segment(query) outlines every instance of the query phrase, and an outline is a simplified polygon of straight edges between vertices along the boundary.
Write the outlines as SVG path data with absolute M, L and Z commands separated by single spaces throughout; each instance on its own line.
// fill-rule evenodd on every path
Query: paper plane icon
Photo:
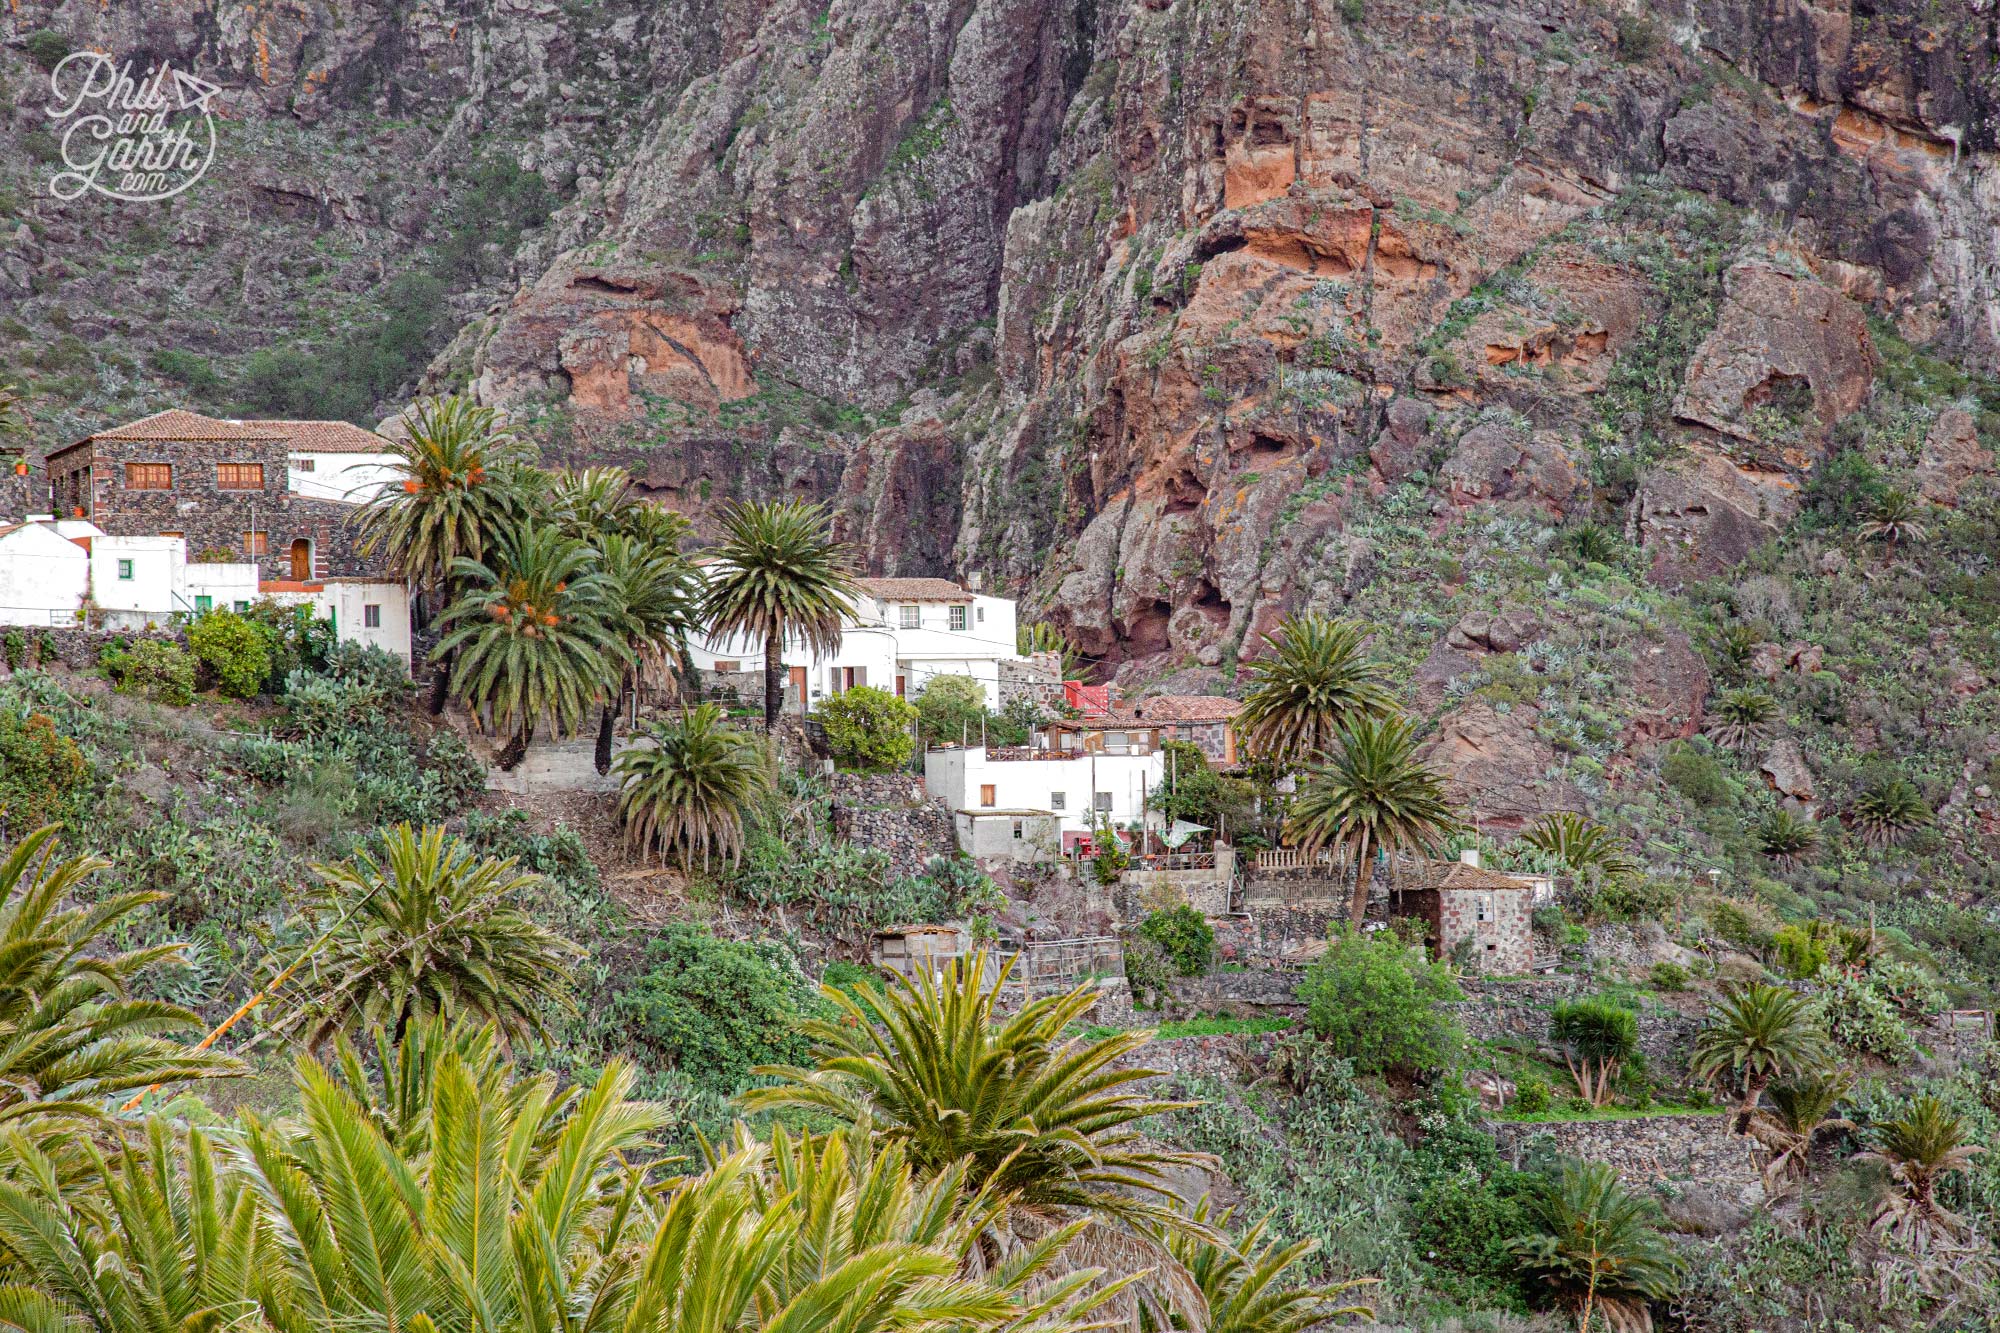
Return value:
M 220 93 L 221 88 L 175 68 L 172 72 L 180 110 L 197 109 L 205 113 L 209 111 L 208 99 Z

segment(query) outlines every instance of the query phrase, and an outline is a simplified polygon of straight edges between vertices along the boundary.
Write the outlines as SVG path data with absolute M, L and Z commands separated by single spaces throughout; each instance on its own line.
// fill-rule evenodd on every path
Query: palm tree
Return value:
M 598 772 L 609 772 L 617 713 L 623 698 L 634 688 L 638 672 L 678 667 L 685 658 L 687 637 L 695 625 L 699 582 L 692 565 L 672 546 L 658 544 L 610 531 L 597 539 L 602 571 L 609 590 L 606 626 L 626 650 L 615 658 L 617 676 L 607 691 L 595 754 Z
M 1569 1162 L 1528 1199 L 1526 1212 L 1536 1231 L 1510 1243 L 1525 1268 L 1539 1278 L 1579 1320 L 1579 1333 L 1589 1333 L 1594 1317 L 1601 1311 L 1610 1327 L 1621 1330 L 1651 1330 L 1650 1302 L 1670 1296 L 1678 1285 L 1678 1260 L 1660 1232 L 1658 1205 L 1625 1190 L 1611 1166 L 1590 1162 Z
M 1340 745 L 1329 763 L 1314 771 L 1290 812 L 1285 831 L 1310 855 L 1328 846 L 1346 851 L 1355 859 L 1356 881 L 1349 919 L 1357 931 L 1365 922 L 1372 861 L 1378 852 L 1418 851 L 1427 854 L 1461 826 L 1446 801 L 1442 779 L 1415 756 L 1416 726 L 1405 718 L 1354 718 L 1339 733 Z
M 1609 1103 L 1612 1085 L 1622 1065 L 1639 1050 L 1637 1015 L 1630 1010 L 1604 999 L 1586 999 L 1557 1005 L 1551 1014 L 1550 1035 L 1577 1084 L 1579 1095 L 1598 1107 Z
M 556 472 L 550 478 L 549 511 L 551 519 L 578 540 L 591 544 L 605 533 L 625 533 L 633 513 L 642 506 L 632 494 L 633 478 L 629 471 L 620 467 L 602 466 Z
M 1616 535 L 1600 523 L 1586 522 L 1570 529 L 1563 534 L 1564 544 L 1580 559 L 1587 562 L 1609 564 L 1616 560 L 1625 548 Z
M 1695 1040 L 1691 1069 L 1697 1078 L 1713 1081 L 1726 1074 L 1742 1090 L 1735 1131 L 1745 1133 L 1764 1089 L 1776 1078 L 1812 1074 L 1824 1066 L 1830 1054 L 1824 1036 L 1813 1023 L 1808 998 L 1790 990 L 1762 983 L 1728 989 L 1711 1008 L 1707 1023 Z
M 1935 815 L 1912 783 L 1900 776 L 1889 776 L 1876 781 L 1855 798 L 1847 812 L 1847 824 L 1858 840 L 1866 846 L 1880 849 L 1900 844 L 1910 833 L 1935 823 Z
M 783 700 L 783 652 L 788 642 L 800 644 L 812 657 L 830 655 L 840 644 L 844 619 L 852 617 L 858 592 L 848 548 L 832 540 L 829 516 L 823 505 L 796 502 L 727 504 L 721 513 L 725 538 L 712 552 L 714 559 L 701 609 L 711 637 L 721 639 L 740 634 L 764 642 L 766 684 L 765 721 L 767 730 L 775 727 Z
M 1723 692 L 1717 699 L 1706 729 L 1708 735 L 1719 745 L 1739 752 L 1750 748 L 1769 735 L 1779 712 L 1775 701 L 1763 690 L 1753 687 L 1737 687 Z
M 1544 815 L 1534 828 L 1521 835 L 1521 841 L 1553 858 L 1570 875 L 1577 878 L 1593 877 L 1608 880 L 1622 879 L 1638 873 L 1640 865 L 1628 854 L 1620 840 L 1602 825 L 1572 811 Z
M 1248 751 L 1283 765 L 1314 761 L 1330 752 L 1344 727 L 1356 719 L 1381 719 L 1397 710 L 1381 665 L 1363 656 L 1367 630 L 1354 622 L 1308 613 L 1286 618 L 1275 635 L 1263 636 L 1267 655 L 1245 664 L 1251 683 L 1234 724 Z
M 1987 1150 L 1969 1141 L 1963 1120 L 1934 1096 L 1915 1097 L 1903 1116 L 1878 1126 L 1875 1147 L 1856 1155 L 1858 1159 L 1884 1164 L 1896 1189 L 1880 1206 L 1874 1220 L 1877 1227 L 1920 1255 L 1939 1241 L 1957 1241 L 1965 1232 L 1965 1220 L 1944 1207 L 1936 1197 L 1937 1184 L 1947 1175 L 1966 1169 L 1972 1156 Z
M 1817 855 L 1821 841 L 1819 829 L 1814 820 L 1781 807 L 1766 814 L 1758 824 L 1756 835 L 1760 850 L 1782 868 L 1789 870 L 1810 863 Z
M 497 536 L 522 517 L 524 502 L 510 465 L 520 445 L 498 413 L 464 396 L 451 395 L 418 401 L 406 417 L 404 437 L 389 444 L 403 477 L 400 486 L 385 486 L 361 510 L 359 550 L 364 556 L 383 549 L 394 569 L 420 592 L 435 594 L 434 607 L 448 607 L 458 599 L 458 561 L 482 561 Z M 447 659 L 435 675 L 429 711 L 442 712 L 452 671 Z
M 1721 670 L 1730 677 L 1740 678 L 1748 672 L 1755 650 L 1765 641 L 1763 632 L 1756 625 L 1734 622 L 1709 635 L 1709 647 Z
M 1811 1155 L 1820 1135 L 1854 1129 L 1852 1122 L 1837 1116 L 1838 1105 L 1853 1088 L 1853 1076 L 1843 1069 L 1805 1074 L 1772 1084 L 1768 1090 L 1771 1106 L 1758 1108 L 1749 1125 L 1749 1132 L 1770 1155 L 1763 1172 L 1767 1195 L 1776 1196 L 1783 1182 L 1801 1180 L 1811 1172 Z
M 199 1029 L 197 1016 L 178 1006 L 130 997 L 130 986 L 152 966 L 178 957 L 179 943 L 106 954 L 107 941 L 130 928 L 129 917 L 166 896 L 159 893 L 118 893 L 93 902 L 83 898 L 87 880 L 110 864 L 89 854 L 58 860 L 58 829 L 50 825 L 26 835 L 0 863 L 0 1129 L 25 1128 L 34 1136 L 51 1129 L 48 1119 L 96 1118 L 116 1095 L 159 1084 L 242 1075 L 247 1068 L 238 1060 L 160 1034 Z
M 1929 535 L 1926 521 L 1927 507 L 1921 499 L 1901 489 L 1891 488 L 1882 492 L 1871 509 L 1868 521 L 1860 528 L 1863 539 L 1883 542 L 1885 549 L 1885 558 L 1893 558 L 1903 542 L 1921 542 Z
M 445 634 L 432 655 L 445 661 L 458 654 L 450 689 L 511 738 L 496 759 L 503 770 L 512 770 L 525 754 L 538 724 L 545 721 L 558 734 L 577 730 L 590 706 L 602 695 L 613 665 L 628 653 L 608 622 L 614 615 L 613 589 L 591 549 L 551 526 L 529 523 L 501 535 L 486 562 L 461 559 L 454 572 L 466 589 L 442 619 Z
M 619 755 L 614 766 L 621 781 L 616 816 L 624 826 L 628 845 L 641 852 L 655 849 L 690 868 L 698 854 L 704 869 L 715 856 L 734 864 L 741 854 L 744 808 L 769 784 L 769 764 L 759 743 L 728 726 L 721 708 L 705 703 L 675 719 L 654 722 L 631 747 Z
M 892 978 L 888 989 L 821 990 L 837 1015 L 799 1024 L 820 1049 L 816 1068 L 760 1067 L 776 1083 L 742 1094 L 748 1109 L 808 1109 L 848 1125 L 866 1124 L 906 1154 L 920 1179 L 963 1169 L 965 1186 L 1010 1200 L 1008 1225 L 1020 1233 L 1085 1218 L 1116 1228 L 1127 1247 L 1148 1247 L 1152 1233 L 1189 1224 L 1174 1202 L 1168 1171 L 1201 1163 L 1197 1156 L 1151 1147 L 1134 1127 L 1138 1120 L 1186 1105 L 1151 1100 L 1134 1089 L 1158 1073 L 1126 1065 L 1152 1034 L 1130 1030 L 1100 1040 L 1066 1035 L 1096 1003 L 1094 985 L 1029 1000 L 1004 1019 L 997 1011 L 1013 964 L 991 967 L 984 952 L 949 962 L 939 978 L 920 968 L 913 979 Z M 1163 1253 L 1162 1279 L 1182 1278 L 1176 1299 L 1199 1303 L 1200 1294 Z
M 1167 1233 L 1168 1249 L 1195 1281 L 1205 1299 L 1208 1314 L 1207 1333 L 1302 1333 L 1334 1318 L 1373 1316 L 1372 1307 L 1339 1304 L 1346 1292 L 1373 1284 L 1377 1279 L 1357 1279 L 1321 1287 L 1288 1284 L 1286 1274 L 1318 1249 L 1319 1241 L 1309 1238 L 1286 1246 L 1266 1239 L 1267 1222 L 1259 1222 L 1225 1243 L 1183 1230 Z M 1233 1214 L 1228 1209 L 1212 1217 L 1208 1197 L 1203 1195 L 1190 1214 L 1195 1222 L 1226 1232 Z M 1198 1326 L 1183 1311 L 1180 1327 Z
M 407 822 L 384 832 L 381 855 L 360 850 L 346 863 L 314 866 L 323 884 L 315 925 L 329 936 L 309 989 L 299 983 L 301 1001 L 287 1027 L 310 1025 L 309 1044 L 316 1047 L 339 1030 L 380 1024 L 400 1036 L 411 1023 L 435 1015 L 470 1015 L 496 1024 L 508 1034 L 544 1033 L 540 1010 L 544 999 L 567 1004 L 567 969 L 582 950 L 542 926 L 509 901 L 542 886 L 540 875 L 516 872 L 516 861 L 480 857 L 470 845 L 434 826 L 417 833 Z

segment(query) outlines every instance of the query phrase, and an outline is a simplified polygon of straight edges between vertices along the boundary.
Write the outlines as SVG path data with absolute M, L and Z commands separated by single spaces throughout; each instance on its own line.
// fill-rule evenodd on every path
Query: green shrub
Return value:
M 184 706 L 193 701 L 196 673 L 195 661 L 176 643 L 157 639 L 144 639 L 125 647 L 117 640 L 100 651 L 100 664 L 119 691 L 162 704 Z
M 1687 744 L 1680 744 L 1673 747 L 1661 763 L 1661 777 L 1673 788 L 1695 804 L 1708 808 L 1719 806 L 1731 800 L 1731 788 L 1727 775 L 1717 759 Z
M 908 765 L 916 744 L 911 728 L 919 709 L 902 699 L 875 687 L 855 686 L 821 703 L 815 712 L 825 731 L 826 741 L 834 759 L 843 767 L 870 772 L 892 772 Z
M 788 950 L 779 944 L 718 939 L 705 927 L 686 922 L 671 922 L 646 947 L 646 974 L 614 1000 L 615 1018 L 628 1027 L 632 1036 L 707 1090 L 728 1094 L 744 1086 L 754 1065 L 802 1061 L 809 1045 L 793 1026 L 802 1014 L 817 1010 L 822 1002 Z
M 1685 990 L 1691 978 L 1689 970 L 1685 966 L 1672 961 L 1664 960 L 1654 964 L 1648 973 L 1651 984 L 1657 989 L 1664 992 L 1679 992 Z
M 1813 997 L 1811 1011 L 1828 1034 L 1848 1049 L 1876 1056 L 1892 1064 L 1901 1063 L 1917 1055 L 1916 1041 L 1894 1003 L 1864 978 L 1828 969 L 1818 975 L 1819 988 Z
M 339 644 L 326 654 L 322 671 L 334 679 L 359 685 L 378 692 L 386 698 L 394 698 L 409 692 L 413 685 L 408 669 L 399 657 L 376 646 L 348 642 Z
M 1137 931 L 1139 937 L 1158 945 L 1179 976 L 1196 977 L 1207 975 L 1212 965 L 1215 945 L 1214 931 L 1203 914 L 1191 905 L 1183 903 L 1174 907 L 1151 912 L 1141 923 Z
M 1123 971 L 1136 1008 L 1157 1008 L 1171 993 L 1179 972 L 1162 947 L 1150 940 L 1136 937 L 1127 941 L 1122 951 Z
M 60 32 L 44 28 L 31 33 L 24 42 L 24 48 L 31 59 L 46 70 L 53 70 L 72 51 L 69 39 Z
M 915 700 L 924 742 L 957 744 L 964 740 L 976 743 L 981 734 L 981 726 L 986 717 L 986 692 L 981 683 L 968 676 L 940 675 L 928 682 Z
M 1341 927 L 1330 934 L 1327 952 L 1309 969 L 1298 990 L 1312 1028 L 1337 1054 L 1352 1060 L 1358 1073 L 1379 1073 L 1395 1068 L 1425 1073 L 1447 1065 L 1464 1040 L 1456 1022 L 1440 1006 L 1463 998 L 1446 964 L 1430 961 L 1386 931 L 1366 936 Z
M 1772 938 L 1772 946 L 1777 962 L 1786 975 L 1795 979 L 1805 979 L 1815 976 L 1828 962 L 1827 944 L 1824 939 L 1797 925 L 1788 925 L 1779 929 Z
M 851 996 L 857 995 L 864 988 L 879 992 L 884 989 L 884 979 L 875 968 L 843 960 L 836 960 L 827 964 L 822 973 L 820 980 L 822 986 L 842 991 Z
M 89 766 L 75 741 L 61 734 L 50 716 L 35 712 L 24 717 L 0 708 L 0 822 L 10 839 L 65 817 L 73 800 L 88 784 Z
M 1515 1094 L 1511 1109 L 1521 1114 L 1538 1114 L 1548 1110 L 1552 1101 L 1552 1092 L 1549 1084 L 1537 1075 L 1525 1075 L 1517 1081 Z
M 188 628 L 188 642 L 195 656 L 215 679 L 218 689 L 227 696 L 246 699 L 254 697 L 263 690 L 271 669 L 271 652 L 266 636 L 248 619 L 232 611 L 218 609 L 201 615 Z
M 1708 904 L 1705 911 L 1710 926 L 1721 939 L 1743 952 L 1762 954 L 1769 946 L 1775 934 L 1762 913 L 1743 903 L 1727 899 L 1715 899 Z
M 1519 1264 L 1507 1244 L 1527 1228 L 1522 1203 L 1532 1177 L 1496 1161 L 1484 1171 L 1462 1168 L 1439 1176 L 1419 1192 L 1411 1205 L 1408 1229 L 1414 1250 L 1426 1260 L 1428 1285 L 1456 1300 L 1525 1310 L 1525 1302 L 1518 1285 Z
M 4 655 L 4 659 L 10 672 L 20 669 L 27 656 L 27 638 L 20 630 L 8 630 L 0 639 L 0 655 Z

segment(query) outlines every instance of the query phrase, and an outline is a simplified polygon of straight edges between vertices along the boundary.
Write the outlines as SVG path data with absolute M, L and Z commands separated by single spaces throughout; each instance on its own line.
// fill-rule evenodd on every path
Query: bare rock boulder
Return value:
M 1384 426 L 1369 450 L 1370 459 L 1382 480 L 1392 483 L 1401 482 L 1418 469 L 1424 452 L 1431 444 L 1430 427 L 1433 413 L 1429 404 L 1417 398 L 1405 396 L 1393 400 L 1386 409 Z
M 1559 763 L 1555 750 L 1534 731 L 1535 709 L 1523 707 L 1503 713 L 1483 699 L 1476 699 L 1441 719 L 1439 732 L 1424 748 L 1420 756 L 1444 776 L 1451 801 L 1476 814 L 1482 830 L 1522 830 L 1545 813 L 1586 810 L 1583 794 L 1573 784 L 1544 776 Z
M 1980 443 L 1972 415 L 1960 409 L 1949 409 L 1940 413 L 1930 428 L 1913 474 L 1919 493 L 1932 503 L 1956 507 L 1962 487 L 1974 477 L 1991 474 L 1994 469 L 1994 454 Z
M 1715 575 L 1736 565 L 1773 534 L 1798 508 L 1796 481 L 1788 471 L 1739 462 L 1707 448 L 1697 447 L 1646 476 L 1632 506 L 1627 534 L 1651 556 L 1650 576 L 1661 586 L 1674 587 Z
M 1787 737 L 1774 741 L 1761 761 L 1760 771 L 1768 787 L 1778 795 L 1782 806 L 1810 814 L 1816 805 L 1816 791 L 1811 772 L 1800 747 L 1795 740 Z
M 1478 424 L 1461 436 L 1452 454 L 1440 471 L 1440 479 L 1452 504 L 1464 506 L 1491 501 L 1516 501 L 1535 505 L 1558 517 L 1586 487 L 1562 442 L 1547 433 L 1525 433 L 1495 421 Z
M 1516 610 L 1504 610 L 1499 612 L 1473 612 L 1461 618 L 1447 633 L 1445 642 L 1451 648 L 1474 653 L 1510 653 L 1518 651 L 1541 635 L 1542 626 L 1532 615 Z

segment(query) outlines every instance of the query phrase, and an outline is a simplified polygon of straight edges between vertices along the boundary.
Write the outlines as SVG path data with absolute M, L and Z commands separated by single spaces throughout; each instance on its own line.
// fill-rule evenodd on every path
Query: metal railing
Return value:
M 1093 936 L 1044 941 L 1003 942 L 1000 947 L 1003 961 L 1012 959 L 1014 968 L 1008 980 L 1026 989 L 1068 987 L 1092 976 L 1115 976 L 1123 973 L 1122 945 L 1116 936 Z
M 1271 848 L 1256 851 L 1254 863 L 1257 869 L 1266 871 L 1329 866 L 1333 864 L 1333 855 L 1330 849 L 1322 849 L 1310 856 L 1301 848 Z

